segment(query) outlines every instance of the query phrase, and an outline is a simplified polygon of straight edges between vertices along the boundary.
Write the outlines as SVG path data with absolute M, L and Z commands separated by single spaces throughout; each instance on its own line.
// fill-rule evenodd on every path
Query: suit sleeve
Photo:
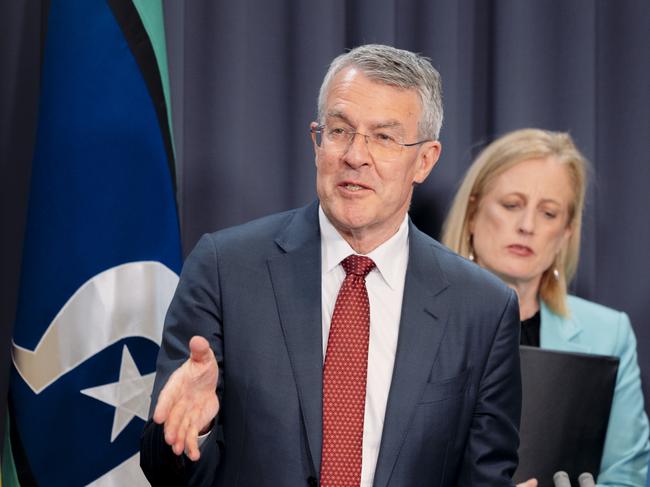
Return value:
M 479 384 L 478 394 L 459 477 L 459 485 L 475 487 L 479 486 L 492 487 L 514 485 L 512 479 L 518 463 L 519 427 L 521 411 L 521 376 L 519 358 L 519 331 L 520 325 L 518 305 L 514 292 L 510 290 L 509 297 L 499 319 Z
M 186 260 L 177 289 L 166 316 L 161 346 L 158 357 L 150 413 L 151 418 L 160 392 L 171 374 L 189 358 L 189 339 L 195 335 L 204 336 L 209 342 L 219 363 L 219 376 L 217 392 L 221 401 L 223 389 L 223 338 L 218 259 L 217 251 L 212 236 L 204 235 Z M 145 426 L 141 439 L 140 462 L 145 475 L 152 485 L 212 485 L 223 447 L 220 420 L 217 416 L 213 430 L 201 447 L 201 458 L 195 463 L 184 455 L 176 456 L 164 441 L 162 425 L 158 425 L 149 420 Z
M 608 486 L 645 487 L 647 469 L 650 452 L 648 419 L 645 413 L 639 367 L 637 362 L 636 341 L 629 319 L 625 313 L 620 313 L 617 325 L 617 341 L 615 354 L 620 358 L 619 367 L 606 438 L 598 481 L 598 485 Z

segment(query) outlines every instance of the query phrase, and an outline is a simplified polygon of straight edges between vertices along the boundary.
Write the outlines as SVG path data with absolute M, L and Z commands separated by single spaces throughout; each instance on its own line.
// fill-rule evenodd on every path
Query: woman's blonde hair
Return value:
M 494 141 L 483 150 L 469 168 L 455 196 L 450 210 L 443 227 L 442 242 L 451 249 L 467 258 L 473 252 L 469 224 L 480 203 L 483 196 L 489 189 L 494 179 L 513 166 L 526 160 L 552 158 L 565 165 L 569 173 L 574 194 L 569 209 L 569 217 L 568 224 L 572 230 L 568 242 L 556 257 L 553 263 L 543 274 L 540 283 L 539 295 L 552 311 L 563 316 L 568 316 L 566 301 L 567 285 L 575 274 L 579 259 L 582 216 L 587 182 L 588 162 L 577 148 L 569 134 L 538 129 L 521 129 L 506 134 Z M 559 272 L 559 276 L 554 276 L 555 268 Z

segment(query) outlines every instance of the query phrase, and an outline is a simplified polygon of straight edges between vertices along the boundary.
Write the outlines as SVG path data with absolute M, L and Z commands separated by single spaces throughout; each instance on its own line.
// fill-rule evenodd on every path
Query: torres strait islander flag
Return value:
M 3 485 L 79 486 L 127 486 L 148 485 L 139 467 L 139 438 L 147 416 L 164 316 L 176 286 L 181 265 L 179 229 L 174 193 L 174 160 L 169 118 L 167 66 L 161 0 L 54 0 L 49 3 L 42 67 L 38 125 L 33 162 L 19 296 L 12 349 L 13 365 L 9 398 L 10 443 L 6 443 L 3 470 Z

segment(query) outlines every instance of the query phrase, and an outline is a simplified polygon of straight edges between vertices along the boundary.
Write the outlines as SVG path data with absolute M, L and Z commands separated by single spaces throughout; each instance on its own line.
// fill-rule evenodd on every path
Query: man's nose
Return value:
M 343 155 L 343 160 L 352 167 L 360 167 L 366 164 L 370 164 L 372 160 L 372 155 L 370 154 L 368 142 L 368 136 L 360 133 L 354 133 L 345 153 Z

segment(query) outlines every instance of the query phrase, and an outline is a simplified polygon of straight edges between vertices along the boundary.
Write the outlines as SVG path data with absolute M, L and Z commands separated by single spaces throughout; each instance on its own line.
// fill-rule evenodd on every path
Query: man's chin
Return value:
M 348 235 L 361 233 L 370 228 L 372 221 L 373 220 L 366 215 L 357 214 L 353 215 L 337 215 L 335 214 L 333 218 L 329 217 L 332 224 L 339 232 Z

